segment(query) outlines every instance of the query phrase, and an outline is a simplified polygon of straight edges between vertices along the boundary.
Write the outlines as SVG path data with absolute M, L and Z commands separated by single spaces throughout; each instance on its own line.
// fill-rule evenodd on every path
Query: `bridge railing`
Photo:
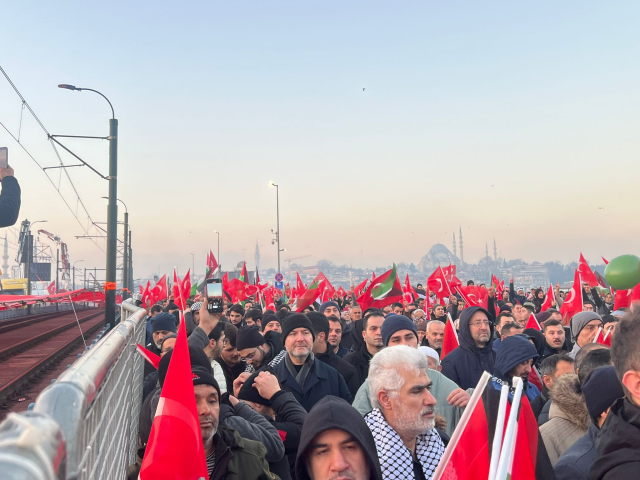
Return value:
M 51 468 L 47 474 L 34 478 L 74 480 L 78 479 L 107 480 L 126 478 L 127 465 L 135 462 L 138 443 L 138 418 L 142 401 L 143 361 L 136 351 L 136 343 L 144 344 L 146 328 L 144 321 L 146 310 L 134 306 L 130 299 L 122 304 L 121 322 L 61 375 L 56 382 L 45 389 L 36 400 L 33 411 L 55 421 L 64 435 L 63 452 L 57 451 L 58 458 L 50 458 Z M 6 460 L 0 437 L 0 469 Z M 65 461 L 60 465 L 59 456 L 66 453 L 66 473 L 61 472 L 60 468 L 65 469 Z M 57 470 L 52 468 L 56 460 L 58 464 Z M 3 430 L 4 422 L 0 427 L 0 434 Z

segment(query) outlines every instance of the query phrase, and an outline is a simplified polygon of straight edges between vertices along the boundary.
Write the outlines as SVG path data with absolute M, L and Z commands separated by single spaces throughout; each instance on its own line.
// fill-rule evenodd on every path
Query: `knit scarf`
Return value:
M 382 475 L 385 480 L 415 480 L 412 455 L 409 449 L 405 446 L 397 432 L 387 423 L 379 409 L 374 409 L 364 418 L 373 435 L 382 471 Z M 416 440 L 416 457 L 422 467 L 426 480 L 431 478 L 445 450 L 444 444 L 434 429 L 428 431 L 424 434 L 419 435 Z
M 310 352 L 305 362 L 299 372 L 297 372 L 295 367 L 291 360 L 290 355 L 285 355 L 285 363 L 286 367 L 290 374 L 294 377 L 300 387 L 304 392 L 304 387 L 313 366 L 315 358 L 313 352 Z

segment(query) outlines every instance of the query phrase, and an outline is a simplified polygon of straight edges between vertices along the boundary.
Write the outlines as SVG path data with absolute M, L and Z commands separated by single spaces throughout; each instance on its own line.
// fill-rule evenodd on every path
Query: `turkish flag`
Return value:
M 576 314 L 583 311 L 582 287 L 581 283 L 580 272 L 576 268 L 574 276 L 574 282 L 571 290 L 568 292 L 562 305 L 560 311 L 563 317 L 563 324 L 568 325 L 571 318 Z
M 629 289 L 625 290 L 620 290 L 616 291 L 615 295 L 614 306 L 614 310 L 618 310 L 621 308 L 629 308 L 631 305 L 631 300 L 633 289 Z
M 355 288 L 353 292 L 355 297 L 359 297 L 362 293 L 362 292 L 366 285 L 368 281 L 368 279 L 366 279 L 357 286 Z
M 550 285 L 547 295 L 544 302 L 541 307 L 541 312 L 545 311 L 552 307 L 552 302 L 555 302 L 555 297 L 553 287 L 553 285 Z
M 606 265 L 610 264 L 609 263 L 609 261 L 607 261 L 604 257 L 601 257 L 603 261 L 605 264 Z
M 164 275 L 156 284 L 153 288 L 153 295 L 158 299 L 164 299 L 168 297 L 168 291 L 167 280 L 166 275 Z
M 485 287 L 471 286 L 464 287 L 458 287 L 458 291 L 464 299 L 467 306 L 479 306 L 483 308 L 487 309 L 488 303 L 488 292 Z
M 208 473 L 194 393 L 188 343 L 184 318 L 181 312 L 181 320 L 176 341 L 155 414 L 147 446 L 139 475 L 140 480 L 175 479 L 195 480 L 208 478 Z
M 482 395 L 487 387 L 490 375 L 485 372 L 474 392 L 470 400 L 432 477 L 433 480 L 450 479 L 485 480 L 489 477 L 490 461 L 489 425 Z M 489 388 L 493 388 L 492 384 Z
M 580 274 L 582 281 L 587 282 L 591 288 L 598 286 L 598 282 L 597 278 L 589 266 L 588 263 L 583 256 L 581 252 L 580 255 L 578 270 Z
M 441 303 L 444 304 L 444 298 L 451 296 L 451 292 L 446 278 L 443 270 L 440 265 L 431 275 L 427 280 L 427 285 L 428 289 L 434 292 L 438 298 Z
M 525 327 L 525 329 L 530 328 L 532 328 L 536 330 L 541 331 L 542 329 L 539 323 L 533 313 L 532 313 L 529 318 Z
M 455 271 L 455 266 L 450 263 L 448 267 L 445 267 L 442 269 L 447 282 L 451 282 L 452 279 L 456 272 Z
M 522 394 L 520 410 L 517 425 L 517 429 L 515 449 L 511 470 L 511 478 L 523 480 L 535 480 L 538 449 L 538 435 L 539 431 L 537 422 L 526 395 Z
M 47 292 L 48 290 L 49 294 L 53 295 L 56 293 L 55 288 L 55 281 L 52 281 L 50 285 L 47 288 Z
M 441 349 L 440 360 L 442 361 L 446 356 L 449 353 L 459 346 L 458 336 L 453 322 L 450 318 L 445 324 L 445 328 L 442 348 Z
M 296 294 L 297 296 L 301 296 L 305 291 L 306 290 L 298 272 L 296 272 L 296 278 L 297 276 L 296 283 Z
M 606 346 L 610 348 L 612 339 L 611 331 L 610 331 L 605 334 L 603 329 L 600 326 L 595 337 L 594 338 L 593 343 L 598 343 Z
M 456 289 L 456 287 L 460 287 L 462 286 L 462 282 L 454 275 L 453 274 L 451 281 L 449 281 L 449 286 L 451 291 L 455 291 Z
M 403 289 L 403 293 L 404 299 L 407 303 L 411 303 L 414 301 L 412 287 L 410 281 L 409 276 L 407 273 Z
M 137 352 L 149 363 L 157 370 L 159 366 L 159 364 L 161 357 L 158 355 L 150 351 L 143 346 L 138 343 L 136 345 Z
M 145 308 L 147 307 L 147 302 L 149 301 L 149 305 L 148 306 L 151 306 L 150 302 L 151 296 L 150 285 L 150 281 L 148 281 L 146 286 L 142 294 L 142 303 Z

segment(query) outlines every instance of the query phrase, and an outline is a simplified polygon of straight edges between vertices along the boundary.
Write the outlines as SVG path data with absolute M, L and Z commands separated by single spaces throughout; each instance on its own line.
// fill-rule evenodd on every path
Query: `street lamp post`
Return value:
M 128 258 L 129 252 L 129 248 L 128 244 L 129 236 L 128 209 L 126 205 L 122 200 L 118 198 L 117 201 L 123 204 L 125 209 L 124 220 L 124 238 L 123 261 L 122 286 L 122 294 L 123 300 L 126 300 L 131 294 L 132 296 L 131 286 L 129 283 L 129 277 L 128 273 L 129 263 Z M 108 197 L 101 197 L 104 199 L 108 199 Z
M 111 325 L 111 329 L 115 324 L 116 277 L 117 227 L 117 153 L 118 121 L 115 117 L 113 106 L 106 96 L 96 90 L 85 88 L 80 88 L 67 84 L 60 84 L 59 88 L 77 91 L 90 91 L 98 94 L 104 98 L 108 103 L 112 112 L 112 117 L 109 121 L 109 173 L 107 178 L 109 183 L 108 208 L 107 219 L 107 244 L 106 267 L 105 294 L 105 322 Z
M 271 231 L 275 234 L 275 240 L 277 244 L 278 256 L 277 255 L 278 263 L 278 273 L 281 273 L 280 266 L 280 254 L 281 250 L 280 247 L 280 243 L 279 230 L 280 232 L 279 223 L 279 186 L 273 182 L 270 182 L 270 186 L 276 186 L 277 210 L 277 225 L 276 232 Z
M 221 274 L 221 267 L 220 248 L 220 232 L 214 230 L 214 232 L 217 236 L 217 253 L 218 257 L 217 258 L 219 271 Z

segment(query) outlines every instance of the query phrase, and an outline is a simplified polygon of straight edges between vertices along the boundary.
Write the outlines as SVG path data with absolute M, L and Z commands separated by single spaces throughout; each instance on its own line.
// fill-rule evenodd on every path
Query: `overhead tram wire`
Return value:
M 62 168 L 70 183 L 76 196 L 77 201 L 82 207 L 89 221 L 89 228 L 85 227 L 77 214 L 77 206 L 75 212 L 61 193 L 59 186 L 57 187 L 53 180 L 42 166 L 6 126 L 1 121 L 0 124 L 7 132 L 21 147 L 34 162 L 45 174 L 48 179 L 78 223 L 81 227 L 85 235 L 89 235 L 89 229 L 96 224 L 89 213 L 72 180 L 68 173 L 66 168 Z M 58 159 L 61 166 L 64 166 L 63 162 L 57 149 L 51 140 L 49 132 L 43 124 L 2 67 L 0 65 L 0 70 L 8 82 L 22 102 L 22 111 L 26 107 L 38 124 L 46 134 L 53 149 Z M 105 251 L 93 238 L 89 239 L 104 253 Z

